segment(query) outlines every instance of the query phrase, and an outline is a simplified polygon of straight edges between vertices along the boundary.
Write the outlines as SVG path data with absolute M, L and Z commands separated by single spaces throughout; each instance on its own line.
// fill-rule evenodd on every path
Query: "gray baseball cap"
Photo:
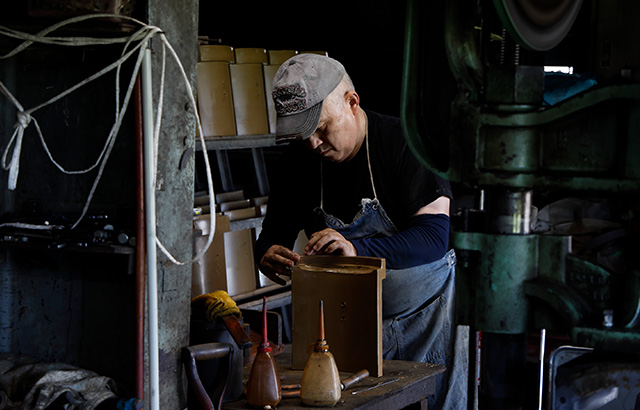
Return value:
M 273 80 L 273 90 L 272 94 L 277 114 L 276 129 L 276 143 L 278 144 L 295 140 L 307 139 L 314 133 L 318 125 L 322 110 L 323 101 L 340 83 L 345 73 L 343 65 L 334 59 L 318 54 L 298 54 L 284 62 L 277 71 Z

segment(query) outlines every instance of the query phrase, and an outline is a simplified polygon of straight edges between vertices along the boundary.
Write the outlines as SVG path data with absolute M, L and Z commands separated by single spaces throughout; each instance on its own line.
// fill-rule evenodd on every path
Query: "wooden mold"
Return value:
M 325 332 L 326 339 L 335 358 L 338 370 L 342 372 L 356 372 L 366 368 L 372 376 L 382 377 L 382 281 L 386 275 L 385 262 L 383 258 L 319 255 L 315 256 L 303 256 L 292 270 L 292 369 L 303 369 L 310 353 L 309 346 L 313 344 L 317 338 L 317 313 L 319 301 L 324 300 Z

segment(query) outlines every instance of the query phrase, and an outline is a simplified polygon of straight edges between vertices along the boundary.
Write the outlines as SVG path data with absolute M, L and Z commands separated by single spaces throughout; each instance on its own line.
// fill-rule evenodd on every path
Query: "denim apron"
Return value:
M 387 360 L 400 360 L 444 364 L 448 370 L 437 378 L 436 394 L 429 397 L 428 409 L 466 409 L 466 363 L 461 356 L 455 362 L 463 361 L 464 363 L 454 363 L 454 349 L 454 345 L 460 345 L 460 355 L 466 355 L 466 347 L 463 337 L 458 343 L 454 343 L 458 338 L 453 325 L 456 257 L 453 250 L 449 250 L 444 257 L 437 261 L 414 267 L 402 269 L 387 269 L 382 289 L 383 313 L 383 358 Z M 321 187 L 320 206 L 313 211 L 323 219 L 327 227 L 337 231 L 348 240 L 367 238 L 378 234 L 389 236 L 399 232 L 378 201 L 373 180 L 369 155 L 368 136 L 365 136 L 368 163 L 374 199 L 362 199 L 360 209 L 351 223 L 346 224 L 338 218 L 326 213 L 323 208 L 323 182 L 321 176 Z

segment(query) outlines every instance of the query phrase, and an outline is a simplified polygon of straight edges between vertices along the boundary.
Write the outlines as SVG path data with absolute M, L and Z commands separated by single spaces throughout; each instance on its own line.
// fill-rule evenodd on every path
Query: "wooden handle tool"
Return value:
M 346 379 L 341 382 L 341 390 L 343 391 L 348 388 L 352 385 L 364 379 L 369 376 L 369 374 L 368 370 L 364 369 L 363 369 Z
M 223 321 L 227 329 L 236 343 L 240 349 L 245 349 L 251 347 L 252 343 L 250 339 L 245 330 L 237 318 L 233 315 L 222 316 Z

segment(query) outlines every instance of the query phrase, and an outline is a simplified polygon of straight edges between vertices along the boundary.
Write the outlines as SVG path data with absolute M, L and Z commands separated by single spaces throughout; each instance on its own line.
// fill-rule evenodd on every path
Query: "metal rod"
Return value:
M 538 410 L 542 410 L 543 392 L 544 370 L 545 347 L 546 337 L 546 329 L 542 329 L 540 336 L 540 347 L 539 360 L 540 364 L 539 373 L 539 387 L 538 406 Z
M 145 283 L 146 279 L 145 270 L 146 266 L 145 261 L 145 242 L 144 171 L 144 144 L 141 83 L 140 74 L 136 80 L 134 93 L 135 103 L 136 151 L 136 173 L 137 179 L 136 202 L 136 235 L 135 237 L 136 257 L 136 357 L 135 394 L 137 398 L 144 399 L 144 336 L 145 314 Z
M 378 383 L 372 386 L 356 390 L 351 392 L 352 396 L 363 392 L 372 390 L 382 386 L 390 384 L 400 380 L 399 378 L 396 378 L 383 382 Z
M 150 396 L 149 409 L 154 410 L 159 410 L 159 366 L 157 284 L 156 229 L 156 212 L 154 179 L 155 167 L 153 131 L 153 106 L 151 60 L 151 50 L 147 47 L 142 64 L 142 87 L 143 115 L 145 174 L 145 202 L 148 287 L 149 363 L 149 388 Z

